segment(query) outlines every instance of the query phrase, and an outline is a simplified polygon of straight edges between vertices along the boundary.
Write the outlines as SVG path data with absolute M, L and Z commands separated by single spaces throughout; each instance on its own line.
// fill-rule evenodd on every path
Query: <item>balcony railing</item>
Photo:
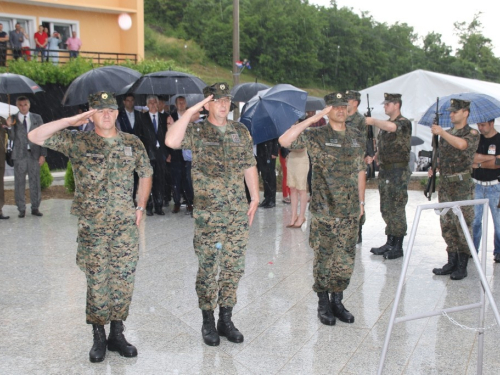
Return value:
M 54 64 L 64 64 L 70 61 L 72 57 L 71 53 L 75 51 L 65 50 L 46 50 L 41 51 L 33 49 L 22 49 L 19 58 L 26 60 L 35 60 L 39 62 L 51 62 Z M 129 61 L 137 63 L 137 54 L 126 53 L 104 52 L 82 51 L 78 51 L 78 56 L 86 59 L 90 59 L 95 65 L 102 65 L 111 62 L 118 64 Z M 7 48 L 5 66 L 9 66 L 7 64 L 19 55 L 12 50 Z M 2 55 L 0 50 L 0 66 L 4 66 L 2 63 L 3 61 Z

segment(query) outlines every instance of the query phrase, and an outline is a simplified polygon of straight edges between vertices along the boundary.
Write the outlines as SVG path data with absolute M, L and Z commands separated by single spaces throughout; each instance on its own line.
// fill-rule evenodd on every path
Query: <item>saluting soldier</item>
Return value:
M 112 351 L 118 351 L 120 355 L 127 357 L 137 357 L 137 348 L 127 342 L 123 334 L 123 321 L 127 318 L 131 301 L 139 252 L 138 229 L 151 188 L 153 172 L 145 149 L 141 141 L 134 135 L 118 131 L 114 125 L 119 111 L 113 93 L 101 92 L 89 96 L 89 111 L 75 116 L 54 121 L 39 127 L 29 133 L 28 138 L 34 143 L 60 152 L 67 156 L 71 162 L 75 179 L 75 195 L 71 210 L 72 214 L 78 216 L 78 241 L 77 264 L 87 277 L 87 293 L 86 322 L 93 327 L 94 343 L 88 357 L 91 362 L 100 362 L 104 360 L 107 348 Z M 95 131 L 83 132 L 72 132 L 65 128 L 83 125 L 90 119 L 94 122 Z M 132 196 L 135 170 L 139 176 L 139 185 L 137 195 L 138 207 L 134 207 Z M 109 336 L 106 341 L 104 325 L 111 322 Z
M 187 110 L 171 127 L 167 133 L 165 142 L 167 146 L 176 149 L 190 149 L 192 153 L 192 176 L 194 191 L 194 208 L 195 230 L 193 244 L 199 263 L 196 281 L 196 289 L 203 318 L 202 335 L 205 344 L 213 346 L 219 345 L 221 336 L 225 336 L 230 342 L 241 343 L 245 338 L 232 321 L 232 310 L 237 301 L 236 293 L 239 281 L 243 275 L 246 249 L 250 227 L 259 203 L 258 176 L 252 147 L 253 143 L 247 128 L 243 124 L 227 119 L 231 104 L 231 97 L 229 87 L 226 83 L 217 83 L 204 89 L 205 99 Z M 189 123 L 190 119 L 203 107 L 209 112 L 208 118 L 202 123 Z M 251 196 L 251 201 L 249 206 L 246 198 L 243 178 L 246 182 Z M 214 314 L 217 305 L 219 305 L 219 317 L 216 330 Z
M 479 144 L 479 134 L 477 130 L 473 129 L 466 123 L 470 112 L 470 101 L 455 99 L 451 99 L 449 109 L 453 128 L 446 130 L 435 124 L 431 127 L 432 134 L 440 136 L 439 143 L 439 169 L 440 177 L 438 197 L 440 202 L 449 202 L 473 199 L 474 186 L 471 173 L 474 156 Z M 461 227 L 458 216 L 450 210 L 444 215 L 440 216 L 442 235 L 447 245 L 448 261 L 443 267 L 433 269 L 433 273 L 437 275 L 450 275 L 451 280 L 459 280 L 467 277 L 467 266 L 470 254 L 470 250 Z M 471 234 L 471 228 L 474 217 L 474 206 L 463 206 L 461 209 L 469 231 Z M 427 173 L 432 176 L 433 172 L 431 167 Z
M 378 185 L 380 197 L 380 208 L 382 216 L 386 224 L 385 233 L 388 239 L 383 246 L 370 249 L 376 255 L 383 255 L 385 259 L 395 259 L 403 256 L 402 244 L 407 230 L 406 212 L 405 210 L 408 199 L 408 185 L 411 173 L 408 163 L 410 158 L 412 125 L 410 121 L 401 115 L 402 98 L 400 94 L 384 93 L 384 103 L 385 114 L 389 116 L 389 120 L 381 120 L 370 117 L 366 117 L 366 125 L 375 126 L 380 129 L 377 139 L 378 148 L 375 157 L 379 165 Z
M 309 242 L 314 251 L 313 273 L 314 277 L 313 290 L 318 294 L 318 318 L 324 325 L 334 325 L 337 319 L 347 323 L 354 323 L 354 316 L 342 305 L 343 291 L 348 287 L 354 266 L 359 219 L 364 211 L 365 184 L 366 180 L 363 143 L 365 139 L 358 130 L 353 127 L 346 126 L 347 108 L 347 100 L 344 92 L 335 92 L 325 96 L 326 108 L 319 113 L 293 126 L 280 137 L 279 142 L 282 146 L 292 149 L 307 148 L 312 163 L 314 191 L 310 205 L 310 210 L 312 215 Z M 324 116 L 328 116 L 328 125 L 303 131 Z

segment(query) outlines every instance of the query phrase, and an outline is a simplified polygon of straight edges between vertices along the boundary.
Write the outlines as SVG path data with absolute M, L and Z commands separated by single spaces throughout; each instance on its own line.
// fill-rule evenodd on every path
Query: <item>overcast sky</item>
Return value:
M 483 26 L 482 34 L 492 40 L 495 55 L 500 58 L 500 29 L 498 25 L 498 18 L 500 14 L 500 0 L 482 0 L 471 1 L 467 0 L 431 0 L 403 1 L 399 2 L 392 0 L 336 0 L 339 8 L 345 7 L 352 8 L 355 13 L 359 14 L 363 11 L 368 11 L 377 22 L 385 23 L 391 25 L 397 22 L 406 23 L 414 28 L 415 32 L 421 37 L 433 31 L 442 35 L 443 42 L 452 47 L 454 52 L 458 45 L 458 37 L 453 34 L 454 28 L 454 22 L 465 22 L 469 24 L 476 13 L 482 12 L 479 19 Z M 330 0 L 309 0 L 310 3 L 325 6 L 330 6 Z

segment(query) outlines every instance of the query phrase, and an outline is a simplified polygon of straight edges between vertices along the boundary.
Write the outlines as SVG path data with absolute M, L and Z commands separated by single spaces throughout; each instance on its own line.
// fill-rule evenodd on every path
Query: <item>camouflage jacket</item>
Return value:
M 391 132 L 380 130 L 377 138 L 378 156 L 378 161 L 383 168 L 383 164 L 402 163 L 409 163 L 410 158 L 412 126 L 411 122 L 400 114 L 394 121 L 390 121 L 396 124 L 397 128 L 395 132 Z
M 359 111 L 358 111 L 353 114 L 347 117 L 346 121 L 346 125 L 349 126 L 353 127 L 359 130 L 361 136 L 365 138 L 365 140 L 362 144 L 363 147 L 366 155 L 367 129 L 365 118 Z
M 335 217 L 355 217 L 359 215 L 358 175 L 360 171 L 364 171 L 366 167 L 363 160 L 364 156 L 364 151 L 362 146 L 363 138 L 357 129 L 347 126 L 345 133 L 334 131 L 328 123 L 326 126 L 307 130 L 302 133 L 297 140 L 292 143 L 289 149 L 299 149 L 307 147 L 312 163 L 312 176 L 313 194 L 310 209 L 313 214 Z
M 108 221 L 116 221 L 128 218 L 135 220 L 135 209 L 132 197 L 134 181 L 133 173 L 135 169 L 140 178 L 152 177 L 153 171 L 146 151 L 141 141 L 134 135 L 118 131 L 118 136 L 111 145 L 103 138 L 94 132 L 78 132 L 65 130 L 58 132 L 44 142 L 45 147 L 61 152 L 68 157 L 72 165 L 75 184 L 75 194 L 71 210 L 72 214 L 89 220 Z
M 478 131 L 467 125 L 464 128 L 456 130 L 452 128 L 445 131 L 452 135 L 466 140 L 467 144 L 466 150 L 460 150 L 454 147 L 442 137 L 440 137 L 439 144 L 439 170 L 441 175 L 448 176 L 460 173 L 470 173 L 475 153 L 478 147 L 480 137 Z
M 206 120 L 199 123 L 190 123 L 187 127 L 185 136 L 182 143 L 181 149 L 192 149 L 192 176 L 194 192 L 194 205 L 197 209 L 211 211 L 246 211 L 248 207 L 244 185 L 244 171 L 256 164 L 253 152 L 252 139 L 248 130 L 243 124 L 228 120 L 224 134 L 215 126 Z

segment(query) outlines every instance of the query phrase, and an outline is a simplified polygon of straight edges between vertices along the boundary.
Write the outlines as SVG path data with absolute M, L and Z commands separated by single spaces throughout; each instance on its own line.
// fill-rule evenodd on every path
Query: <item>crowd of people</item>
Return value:
M 146 112 L 136 111 L 134 95 L 126 95 L 120 110 L 113 93 L 99 92 L 89 96 L 89 108 L 76 115 L 43 125 L 40 116 L 31 113 L 27 97 L 17 98 L 19 113 L 7 119 L 5 127 L 14 143 L 15 195 L 20 219 L 25 216 L 24 188 L 26 174 L 30 175 L 31 214 L 40 217 L 40 186 L 35 181 L 48 148 L 61 152 L 70 158 L 77 183 L 72 213 L 79 217 L 77 263 L 87 277 L 87 323 L 92 325 L 94 340 L 88 359 L 93 362 L 104 361 L 106 350 L 117 351 L 123 356 L 135 357 L 138 350 L 124 338 L 123 327 L 130 305 L 138 256 L 138 227 L 144 215 L 164 215 L 163 207 L 173 198 L 173 214 L 179 213 L 182 199 L 186 199 L 186 213 L 194 217 L 194 250 L 199 263 L 195 286 L 202 318 L 201 330 L 203 342 L 211 346 L 219 345 L 222 336 L 234 343 L 244 342 L 244 336 L 235 326 L 231 315 L 237 300 L 238 283 L 244 273 L 246 245 L 257 207 L 268 209 L 276 206 L 276 158 L 281 158 L 288 190 L 283 190 L 284 204 L 289 196 L 292 212 L 288 228 L 300 228 L 306 221 L 306 208 L 310 214 L 309 244 L 314 253 L 312 288 L 318 297 L 318 320 L 331 327 L 338 320 L 352 325 L 356 318 L 343 304 L 343 292 L 348 287 L 354 268 L 356 245 L 361 239 L 361 228 L 365 218 L 366 167 L 375 160 L 379 167 L 378 184 L 381 211 L 387 239 L 384 245 L 370 249 L 373 254 L 392 260 L 404 256 L 403 242 L 407 232 L 406 211 L 412 124 L 401 112 L 403 102 L 401 94 L 386 92 L 383 103 L 387 121 L 363 116 L 357 109 L 361 101 L 359 92 L 352 90 L 331 93 L 325 96 L 326 107 L 318 113 L 310 113 L 279 137 L 254 147 L 250 133 L 244 125 L 228 118 L 231 108 L 231 96 L 228 84 L 220 82 L 204 88 L 205 99 L 189 108 L 183 95 L 176 98 L 174 112 L 165 106 L 165 98 L 148 95 Z M 498 218 L 500 137 L 493 127 L 493 120 L 478 124 L 479 132 L 467 124 L 471 102 L 452 98 L 449 110 L 453 128 L 446 130 L 437 125 L 432 126 L 432 133 L 439 136 L 439 202 L 488 197 L 495 227 L 494 261 L 500 262 L 500 222 Z M 432 271 L 435 275 L 449 275 L 452 280 L 465 279 L 470 251 L 456 215 L 451 210 L 440 218 L 442 234 L 447 246 L 447 264 Z M 482 206 L 462 208 L 477 250 L 481 239 Z M 377 153 L 373 156 L 367 154 L 368 130 L 370 126 L 377 129 Z M 259 171 L 264 184 L 264 201 L 259 201 Z M 111 332 L 107 338 L 104 326 L 109 323 Z M 217 324 L 215 317 L 217 306 L 220 310 Z
M 7 33 L 3 29 L 3 24 L 0 22 L 0 66 L 6 66 L 8 47 L 12 52 L 12 58 L 16 60 L 21 58 L 27 61 L 33 59 L 37 60 L 40 55 L 40 62 L 51 62 L 56 66 L 59 62 L 60 47 L 63 41 L 59 32 L 54 30 L 51 35 L 48 27 L 40 25 L 37 32 L 34 33 L 33 38 L 36 45 L 32 46 L 30 41 L 31 39 L 19 22 L 15 24 L 15 29 Z M 64 43 L 69 54 L 69 59 L 78 57 L 82 45 L 82 41 L 77 35 L 76 31 L 72 31 L 72 36 L 66 39 Z

